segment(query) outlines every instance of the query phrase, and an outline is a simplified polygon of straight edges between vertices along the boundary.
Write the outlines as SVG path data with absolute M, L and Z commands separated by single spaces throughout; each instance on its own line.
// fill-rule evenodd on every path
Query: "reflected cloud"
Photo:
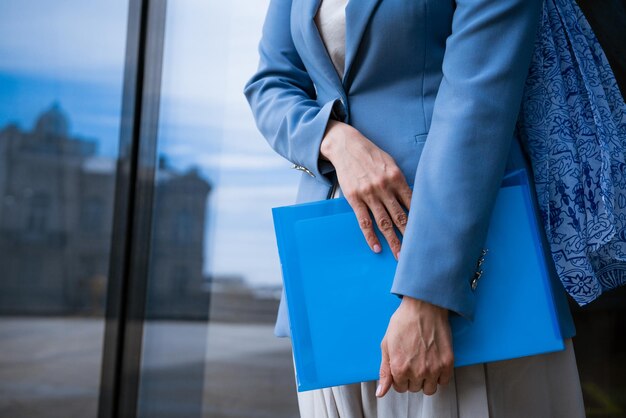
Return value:
M 250 77 L 256 68 L 258 57 L 256 51 L 261 32 L 262 23 L 269 1 L 234 0 L 226 2 L 219 2 L 200 0 L 186 0 L 178 3 L 170 2 L 168 6 L 166 25 L 167 35 L 165 43 L 165 53 L 167 60 L 177 67 L 175 72 L 165 70 L 162 88 L 165 97 L 180 97 L 190 100 L 208 101 L 222 105 L 243 96 L 242 91 L 245 80 Z
M 292 184 L 284 185 L 248 186 L 240 185 L 215 188 L 211 209 L 214 214 L 211 224 L 216 226 L 210 228 L 213 234 L 209 237 L 210 241 L 207 268 L 213 274 L 219 275 L 236 274 L 241 276 L 253 286 L 278 285 L 282 282 L 271 213 L 271 207 L 294 204 L 296 191 Z
M 0 71 L 43 76 L 63 80 L 84 80 L 102 82 L 106 80 L 118 81 L 124 64 L 124 55 L 118 52 L 125 49 L 126 27 L 128 2 L 123 0 L 93 1 L 61 0 L 7 0 L 0 2 Z
M 279 157 L 271 155 L 239 154 L 233 153 L 223 153 L 219 154 L 214 154 L 204 155 L 198 158 L 198 162 L 203 166 L 208 168 L 213 167 L 223 170 L 243 170 L 247 171 L 264 170 L 282 168 L 287 168 L 288 164 L 285 160 Z

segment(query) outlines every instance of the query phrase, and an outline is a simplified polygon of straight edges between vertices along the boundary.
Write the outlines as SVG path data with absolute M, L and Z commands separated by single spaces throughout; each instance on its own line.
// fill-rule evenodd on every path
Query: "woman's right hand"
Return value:
M 355 212 L 361 229 L 370 248 L 375 252 L 380 252 L 382 248 L 373 227 L 373 223 L 369 211 L 373 214 L 376 224 L 384 236 L 397 260 L 401 245 L 400 241 L 394 229 L 394 225 L 404 234 L 407 218 L 407 214 L 404 209 L 409 210 L 412 193 L 403 174 L 391 156 L 382 150 L 350 125 L 330 119 L 320 147 L 321 156 L 333 164 L 343 194 Z

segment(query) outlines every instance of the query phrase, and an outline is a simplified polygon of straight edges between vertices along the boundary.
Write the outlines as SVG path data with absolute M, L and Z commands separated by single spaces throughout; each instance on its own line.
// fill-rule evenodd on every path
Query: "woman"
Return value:
M 399 261 L 391 291 L 403 299 L 390 321 L 382 346 L 380 380 L 298 394 L 302 417 L 453 417 L 462 416 L 527 417 L 583 417 L 584 410 L 571 339 L 566 335 L 566 351 L 503 362 L 454 369 L 448 314 L 473 318 L 474 302 L 470 281 L 486 238 L 488 222 L 504 172 L 527 164 L 514 132 L 540 14 L 541 0 L 353 0 L 348 3 L 332 0 L 271 0 L 259 45 L 260 65 L 244 89 L 259 128 L 271 146 L 302 172 L 297 202 L 320 200 L 334 195 L 334 179 L 354 210 L 368 244 L 375 253 L 387 245 Z M 283 294 L 275 331 L 278 336 L 289 335 Z M 387 241 L 381 243 L 374 234 L 374 221 Z M 402 247 L 394 225 L 403 234 Z

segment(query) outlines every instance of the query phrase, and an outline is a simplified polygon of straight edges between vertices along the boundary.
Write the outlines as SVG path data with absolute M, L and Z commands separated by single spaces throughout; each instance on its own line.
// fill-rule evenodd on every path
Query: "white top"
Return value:
M 320 7 L 315 17 L 315 21 L 323 41 L 334 66 L 341 79 L 343 77 L 345 65 L 345 8 L 348 0 L 322 0 Z

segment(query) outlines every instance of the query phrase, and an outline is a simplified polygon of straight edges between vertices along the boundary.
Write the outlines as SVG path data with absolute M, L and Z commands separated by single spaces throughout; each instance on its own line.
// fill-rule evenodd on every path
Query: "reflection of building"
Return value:
M 151 257 L 147 305 L 147 315 L 151 317 L 182 318 L 195 318 L 202 319 L 208 316 L 208 293 L 203 276 L 205 217 L 207 198 L 212 187 L 193 169 L 181 175 L 167 167 L 165 159 L 161 158 L 157 176 L 154 206 Z
M 115 178 L 115 160 L 96 155 L 97 141 L 69 137 L 68 116 L 55 104 L 39 116 L 32 132 L 23 131 L 17 125 L 8 125 L 0 131 L 0 314 L 75 313 L 101 313 L 104 306 L 111 240 Z M 206 315 L 208 295 L 202 288 L 203 238 L 207 197 L 211 186 L 194 170 L 181 175 L 162 166 L 157 177 L 152 256 L 148 311 L 155 316 L 185 316 L 191 314 L 193 309 L 205 309 L 193 315 Z

